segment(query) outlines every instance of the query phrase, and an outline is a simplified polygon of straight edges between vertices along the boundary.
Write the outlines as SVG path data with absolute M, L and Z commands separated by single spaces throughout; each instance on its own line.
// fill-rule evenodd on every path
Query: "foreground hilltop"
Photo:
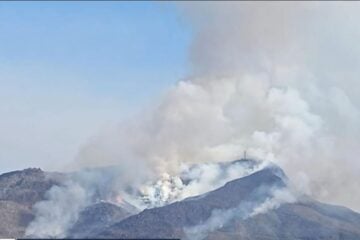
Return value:
M 129 208 L 103 201 L 91 202 L 80 211 L 76 220 L 69 229 L 66 235 L 71 238 L 176 238 L 197 240 L 202 239 L 262 239 L 299 239 L 303 240 L 338 239 L 360 239 L 360 214 L 343 207 L 324 204 L 305 196 L 288 197 L 287 178 L 280 168 L 272 164 L 266 167 L 257 169 L 259 162 L 246 159 L 219 165 L 226 170 L 232 165 L 241 166 L 257 171 L 250 171 L 248 175 L 229 181 L 221 187 L 197 196 L 193 196 L 161 207 L 146 209 L 140 212 L 136 211 L 129 211 Z M 0 175 L 0 238 L 17 238 L 24 237 L 26 228 L 35 217 L 33 207 L 37 202 L 46 200 L 48 190 L 55 186 L 61 185 L 66 178 L 66 174 L 44 172 L 39 169 L 27 169 Z

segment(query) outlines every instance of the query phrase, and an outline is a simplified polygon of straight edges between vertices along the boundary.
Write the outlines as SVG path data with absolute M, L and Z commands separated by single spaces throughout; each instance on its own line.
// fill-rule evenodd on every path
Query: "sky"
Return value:
M 179 9 L 170 3 L 144 2 L 72 2 L 43 2 L 0 2 L 0 172 L 31 167 L 39 167 L 49 170 L 56 169 L 75 157 L 80 146 L 86 142 L 88 138 L 121 121 L 154 101 L 179 79 L 184 78 L 188 68 L 187 57 L 192 30 L 180 16 Z

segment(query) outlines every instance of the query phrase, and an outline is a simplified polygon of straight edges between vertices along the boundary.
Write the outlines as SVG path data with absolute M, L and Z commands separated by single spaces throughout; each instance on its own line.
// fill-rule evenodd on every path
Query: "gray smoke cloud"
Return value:
M 182 164 L 227 161 L 239 158 L 245 149 L 252 157 L 273 161 L 283 168 L 296 187 L 320 200 L 348 206 L 360 211 L 359 173 L 360 169 L 359 155 L 360 119 L 358 85 L 360 52 L 359 3 L 319 2 L 214 2 L 200 3 L 183 3 L 179 5 L 185 19 L 193 28 L 194 37 L 190 51 L 192 71 L 187 79 L 179 81 L 156 105 L 115 129 L 91 140 L 80 150 L 75 166 L 101 166 L 114 164 L 119 165 L 129 173 L 118 181 L 140 181 L 157 180 L 163 173 L 173 176 L 180 174 Z

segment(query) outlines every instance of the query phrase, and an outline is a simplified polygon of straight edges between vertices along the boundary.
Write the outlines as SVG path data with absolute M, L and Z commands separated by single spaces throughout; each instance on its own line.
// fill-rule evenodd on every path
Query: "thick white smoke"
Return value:
M 46 194 L 47 200 L 39 202 L 33 206 L 36 215 L 35 219 L 29 225 L 26 230 L 25 236 L 31 237 L 48 238 L 65 238 L 67 231 L 75 223 L 78 218 L 78 215 L 82 208 L 86 205 L 90 198 L 87 194 L 86 190 L 77 183 L 70 181 L 61 186 L 54 186 Z
M 146 180 L 150 176 L 160 176 L 165 173 L 171 176 L 181 173 L 181 163 L 195 163 L 233 160 L 239 157 L 246 148 L 252 157 L 275 161 L 282 167 L 298 187 L 321 200 L 344 205 L 360 211 L 360 176 L 360 164 L 358 158 L 360 154 L 360 98 L 358 93 L 360 70 L 358 66 L 360 58 L 360 14 L 360 3 L 316 2 L 206 2 L 180 4 L 185 19 L 193 26 L 194 39 L 190 50 L 192 69 L 188 79 L 179 81 L 156 106 L 127 123 L 123 123 L 118 129 L 94 139 L 80 151 L 77 162 L 78 166 L 93 166 L 117 164 L 129 170 L 140 168 L 134 175 L 140 179 L 146 171 Z
M 119 182 L 117 176 L 128 176 L 122 170 L 116 167 L 110 168 L 84 169 L 78 172 L 68 174 L 63 176 L 63 179 L 59 185 L 55 185 L 46 192 L 44 200 L 36 203 L 33 207 L 35 218 L 27 227 L 25 236 L 29 237 L 48 238 L 63 238 L 68 237 L 68 232 L 78 219 L 80 213 L 85 207 L 102 201 L 106 201 L 115 204 L 129 212 L 136 213 L 138 210 L 124 199 L 128 196 L 120 191 L 128 187 L 128 182 Z M 136 181 L 130 182 L 136 186 Z M 123 197 L 119 197 L 120 192 Z
M 136 181 L 125 182 L 121 180 L 125 178 L 130 179 L 123 170 L 115 166 L 107 168 L 86 169 L 75 173 L 69 173 L 64 179 L 61 185 L 55 185 L 46 193 L 45 200 L 36 203 L 33 207 L 35 215 L 35 219 L 27 227 L 25 235 L 28 237 L 53 238 L 61 238 L 68 237 L 68 232 L 78 219 L 79 213 L 89 205 L 103 201 L 110 202 L 117 205 L 127 211 L 134 214 L 143 209 L 157 207 L 161 206 L 193 196 L 202 194 L 219 187 L 232 180 L 246 176 L 262 169 L 268 165 L 268 163 L 251 160 L 243 160 L 226 163 L 210 163 L 194 165 L 183 165 L 180 174 L 176 176 L 171 176 L 165 173 L 156 181 L 134 182 Z
M 150 182 L 144 184 L 139 190 L 142 197 L 137 207 L 142 208 L 149 208 L 163 206 L 167 204 L 194 196 L 198 196 L 221 187 L 230 181 L 247 176 L 262 169 L 270 164 L 266 162 L 259 162 L 252 160 L 242 160 L 228 163 L 205 163 L 193 165 L 183 165 L 179 175 L 171 176 L 167 174 L 163 174 L 160 179 L 154 183 Z

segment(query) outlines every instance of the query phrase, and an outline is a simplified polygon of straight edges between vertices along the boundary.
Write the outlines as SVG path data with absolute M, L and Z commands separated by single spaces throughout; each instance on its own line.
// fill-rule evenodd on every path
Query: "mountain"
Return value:
M 31 168 L 20 171 L 16 171 L 7 173 L 0 175 L 0 237 L 7 237 L 11 238 L 22 237 L 28 224 L 33 220 L 34 216 L 31 207 L 37 202 L 43 200 L 46 192 L 53 186 L 59 184 L 61 174 L 54 174 L 47 173 L 35 168 Z
M 60 173 L 53 173 L 45 172 L 37 168 L 30 168 L 24 170 L 11 172 L 0 175 L 0 238 L 19 238 L 24 237 L 25 231 L 30 222 L 35 218 L 33 207 L 35 203 L 46 200 L 46 193 L 54 186 L 58 186 L 62 185 L 69 175 Z M 88 206 L 80 212 L 79 217 L 74 226 L 70 229 L 69 234 L 74 237 L 81 237 L 90 234 L 125 218 L 139 211 L 124 200 L 122 204 L 116 205 L 105 202 L 97 202 Z
M 16 171 L 7 173 L 0 175 L 0 200 L 12 201 L 28 207 L 39 201 L 44 199 L 45 193 L 54 185 L 58 184 L 61 180 L 61 174 L 51 173 L 46 173 L 39 169 L 34 168 L 31 168 L 20 171 Z
M 220 164 L 224 169 L 228 169 L 231 165 L 242 166 L 253 169 L 250 174 L 233 180 L 216 189 L 197 196 L 193 196 L 161 207 L 146 209 L 140 212 L 124 201 L 117 205 L 97 199 L 89 205 L 81 209 L 78 218 L 67 233 L 68 238 L 176 238 L 196 240 L 204 239 L 211 240 L 219 239 L 227 240 L 234 239 L 257 240 L 270 239 L 323 240 L 327 239 L 346 240 L 360 239 L 360 214 L 343 207 L 321 203 L 307 196 L 298 196 L 292 200 L 286 198 L 288 189 L 286 175 L 278 166 L 271 164 L 263 168 L 258 168 L 259 162 L 247 159 Z M 65 174 L 44 172 L 39 169 L 27 169 L 0 175 L 0 238 L 17 238 L 24 237 L 25 230 L 28 225 L 35 217 L 32 208 L 34 204 L 45 199 L 47 191 L 53 186 L 61 185 L 65 178 Z
M 279 175 L 279 169 L 270 168 L 266 168 L 251 175 L 226 183 L 223 187 L 199 196 L 188 198 L 160 208 L 147 209 L 140 213 L 130 217 L 114 225 L 99 233 L 96 237 L 105 238 L 175 238 L 179 238 L 184 237 L 184 228 L 187 227 L 195 226 L 207 220 L 211 215 L 214 210 L 223 210 L 235 208 L 242 202 L 259 202 L 263 201 L 270 196 L 273 188 L 280 188 L 285 187 L 285 183 Z
M 234 180 L 215 190 L 202 195 L 193 197 L 158 208 L 147 209 L 140 213 L 129 217 L 109 227 L 94 236 L 98 238 L 170 238 L 193 239 L 294 239 L 304 240 L 333 239 L 360 239 L 360 215 L 346 208 L 320 203 L 306 196 L 293 203 L 285 203 L 266 212 L 250 217 L 246 217 L 251 209 L 271 198 L 274 189 L 286 189 L 286 177 L 279 167 L 271 166 L 245 177 Z M 189 234 L 189 230 L 193 229 L 193 234 Z

